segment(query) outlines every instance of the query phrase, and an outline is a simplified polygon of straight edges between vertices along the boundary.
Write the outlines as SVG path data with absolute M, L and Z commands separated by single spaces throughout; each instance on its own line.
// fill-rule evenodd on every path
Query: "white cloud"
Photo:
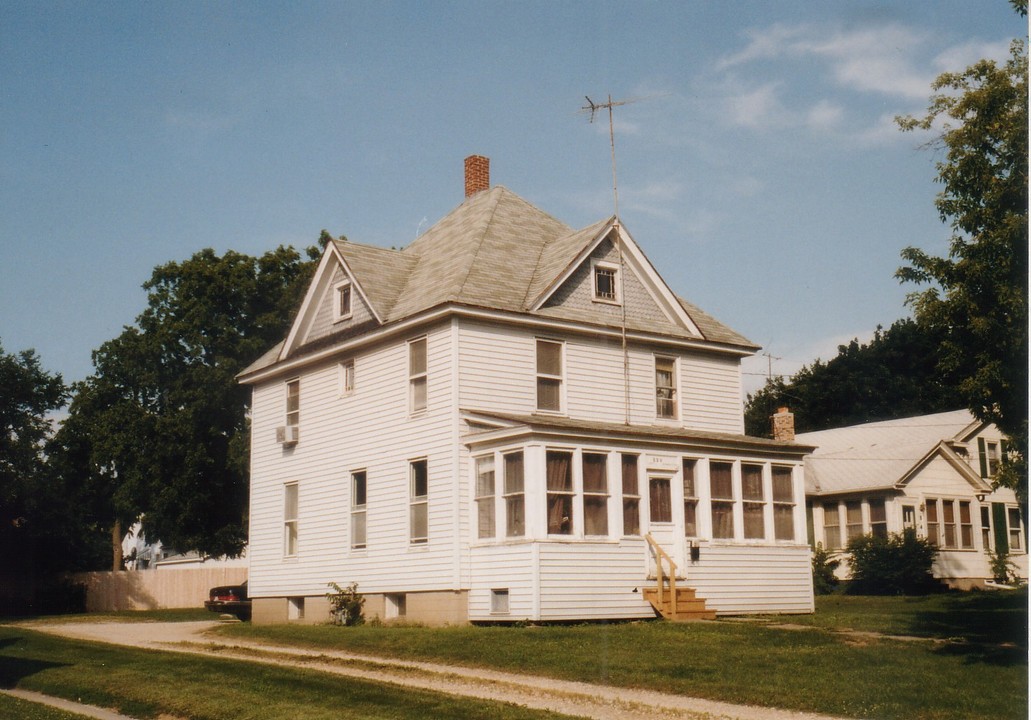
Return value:
M 787 111 L 779 100 L 776 82 L 768 84 L 727 97 L 725 101 L 728 117 L 733 124 L 744 127 L 758 128 L 784 124 L 787 115 Z
M 996 42 L 971 41 L 946 49 L 934 58 L 934 65 L 939 72 L 959 72 L 981 59 L 989 59 L 994 60 L 1001 65 L 1009 56 L 1010 40 L 1001 40 Z
M 806 120 L 809 127 L 824 129 L 832 129 L 840 124 L 844 116 L 844 112 L 841 107 L 826 100 L 821 100 L 809 109 L 806 114 Z

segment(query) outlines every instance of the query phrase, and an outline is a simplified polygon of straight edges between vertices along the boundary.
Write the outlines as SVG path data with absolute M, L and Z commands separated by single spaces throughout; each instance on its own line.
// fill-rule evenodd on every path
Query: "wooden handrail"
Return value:
M 663 565 L 663 559 L 669 563 L 668 581 L 670 597 L 670 603 L 672 618 L 677 619 L 676 574 L 677 566 L 672 558 L 648 532 L 644 537 L 654 552 L 656 557 L 657 593 L 657 600 L 660 607 L 662 606 L 665 587 Z

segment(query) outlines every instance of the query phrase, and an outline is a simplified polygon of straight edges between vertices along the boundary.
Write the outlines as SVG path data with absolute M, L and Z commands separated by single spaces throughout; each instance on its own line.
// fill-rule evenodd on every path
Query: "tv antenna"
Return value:
M 616 158 L 614 136 L 614 123 L 613 108 L 636 102 L 636 98 L 614 101 L 609 93 L 606 103 L 595 103 L 589 96 L 584 96 L 588 104 L 581 108 L 580 113 L 590 113 L 589 122 L 593 124 L 599 111 L 604 110 L 608 111 L 613 187 L 614 211 L 618 224 L 619 209 Z

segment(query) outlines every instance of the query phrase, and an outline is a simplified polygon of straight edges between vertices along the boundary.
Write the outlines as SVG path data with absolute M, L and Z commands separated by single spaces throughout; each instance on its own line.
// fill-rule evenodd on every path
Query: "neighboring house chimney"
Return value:
M 490 185 L 489 158 L 478 155 L 471 155 L 465 159 L 465 197 L 467 198 L 481 191 L 489 189 Z
M 779 407 L 776 414 L 771 417 L 772 423 L 772 427 L 773 439 L 779 441 L 793 442 L 795 439 L 795 432 L 793 415 L 787 407 Z

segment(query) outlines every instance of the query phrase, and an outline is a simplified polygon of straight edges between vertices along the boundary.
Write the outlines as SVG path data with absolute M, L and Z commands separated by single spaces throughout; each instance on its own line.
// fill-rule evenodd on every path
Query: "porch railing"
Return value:
M 669 593 L 669 607 L 672 618 L 677 619 L 676 572 L 677 566 L 672 558 L 659 544 L 649 532 L 645 538 L 655 555 L 656 561 L 657 599 L 660 608 L 665 606 L 665 593 Z M 664 571 L 664 560 L 668 565 L 668 573 Z

